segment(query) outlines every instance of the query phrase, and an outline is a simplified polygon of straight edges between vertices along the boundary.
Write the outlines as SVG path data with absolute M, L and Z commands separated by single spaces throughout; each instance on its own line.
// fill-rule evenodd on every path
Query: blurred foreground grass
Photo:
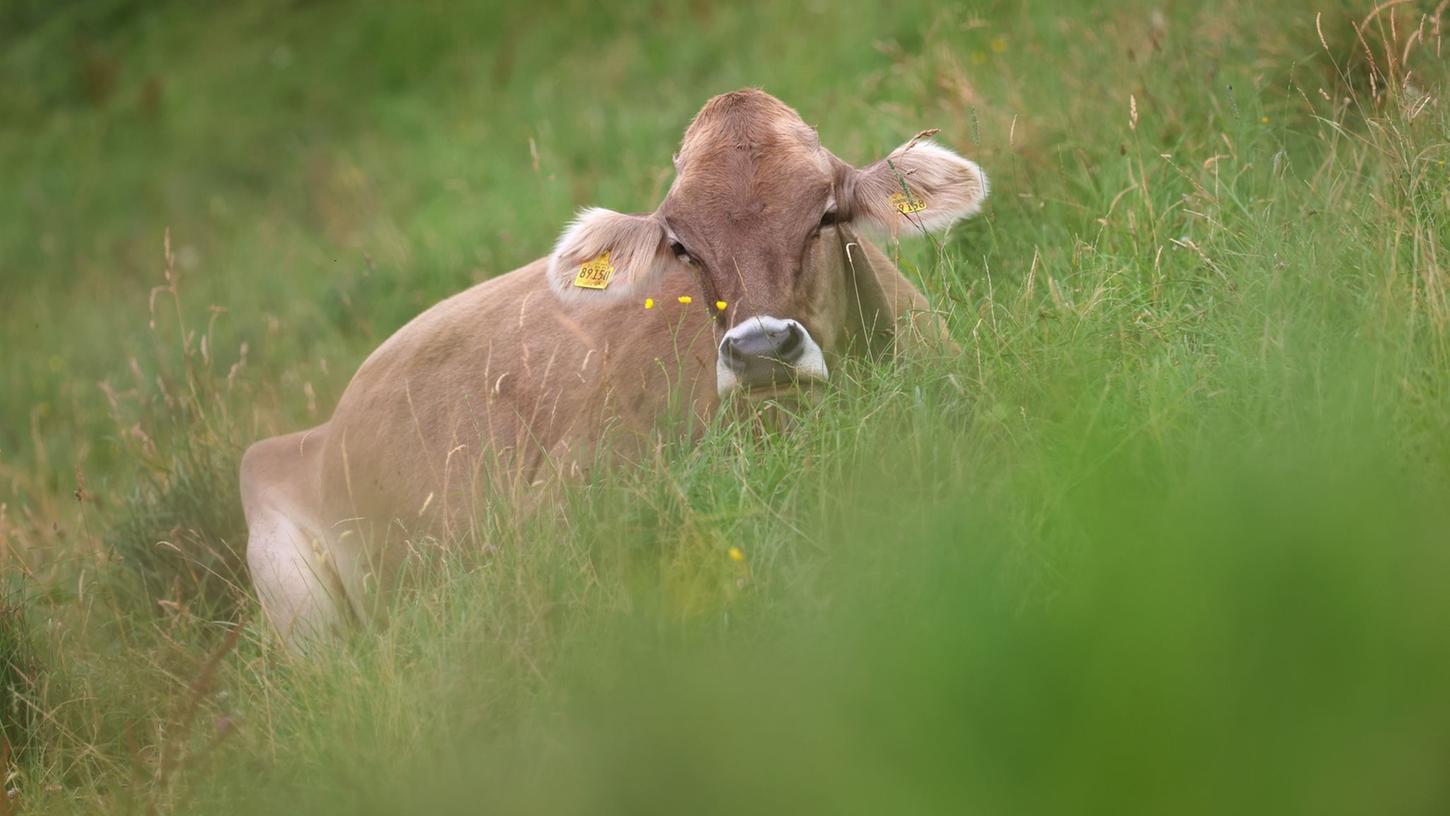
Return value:
M 0 550 L 8 580 L 0 606 L 9 801 L 37 812 L 823 811 L 1443 813 L 1450 805 L 1450 562 L 1450 350 L 1443 260 L 1450 189 L 1439 21 L 1434 4 L 1111 4 L 1058 9 L 1018 4 L 694 5 L 609 12 L 579 2 L 526 7 L 262 2 L 219 8 L 117 1 L 13 7 L 0 43 L 0 169 L 17 192 L 0 200 Z M 576 205 L 650 209 L 668 183 L 668 156 L 689 116 L 711 93 L 759 84 L 796 106 L 841 156 L 861 164 L 932 125 L 993 176 L 988 212 L 939 246 L 903 246 L 903 265 L 946 310 L 967 355 L 953 367 L 851 367 L 794 433 L 769 438 L 724 421 L 699 445 L 663 444 L 656 467 L 575 486 L 561 512 L 523 517 L 484 503 L 486 549 L 422 559 L 424 577 L 390 623 L 304 665 L 277 652 L 233 566 L 241 538 L 233 472 L 241 445 L 324 417 L 359 360 L 399 324 L 443 295 L 541 256 Z

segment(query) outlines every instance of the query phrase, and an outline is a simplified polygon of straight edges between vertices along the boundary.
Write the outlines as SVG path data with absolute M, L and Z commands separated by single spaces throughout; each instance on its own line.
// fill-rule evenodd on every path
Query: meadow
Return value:
M 1446 1 L 1031 2 L 527 4 L 14 0 L 0 8 L 0 592 L 0 813 L 815 812 L 1438 814 L 1450 811 L 1450 157 L 1442 36 Z M 479 502 L 479 540 L 434 543 L 389 622 L 298 661 L 276 644 L 248 590 L 236 466 L 247 443 L 321 422 L 363 357 L 411 316 L 451 293 L 545 255 L 578 206 L 650 211 L 671 182 L 670 156 L 689 118 L 711 94 L 758 85 L 794 106 L 838 156 L 862 165 L 926 128 L 985 168 L 994 189 L 983 214 L 943 238 L 890 248 L 946 317 L 965 354 L 955 362 L 853 364 L 786 434 L 723 417 L 696 443 L 664 437 L 651 464 L 571 483 L 553 513 Z

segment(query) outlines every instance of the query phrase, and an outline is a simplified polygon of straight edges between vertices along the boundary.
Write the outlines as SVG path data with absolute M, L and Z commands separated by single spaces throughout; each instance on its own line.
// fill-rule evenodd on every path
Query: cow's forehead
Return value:
M 776 222 L 800 215 L 808 220 L 818 218 L 820 205 L 830 195 L 832 178 L 829 154 L 822 148 L 815 130 L 804 123 L 793 109 L 764 92 L 751 90 L 722 95 L 710 100 L 687 129 L 676 163 L 678 175 L 661 210 L 669 217 L 693 221 L 704 218 L 742 225 L 762 218 Z
M 751 215 L 779 215 L 782 209 L 792 209 L 806 201 L 824 200 L 833 190 L 829 163 L 822 154 L 799 151 L 775 151 L 768 148 L 762 151 L 740 151 L 699 159 L 681 168 L 662 208 L 666 214 L 700 211 L 716 211 L 737 221 Z

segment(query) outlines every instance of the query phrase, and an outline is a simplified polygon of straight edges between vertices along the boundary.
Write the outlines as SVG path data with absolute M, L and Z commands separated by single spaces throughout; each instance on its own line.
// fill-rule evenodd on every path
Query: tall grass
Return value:
M 118 251 L 119 318 L 82 299 L 58 372 L 42 351 L 4 361 L 7 381 L 33 384 L 0 398 L 9 515 L 0 515 L 0 542 L 42 589 L 26 605 L 51 642 L 33 655 L 29 749 L 14 762 L 16 801 L 38 812 L 830 811 L 1439 813 L 1450 803 L 1446 551 L 1450 393 L 1444 255 L 1449 190 L 1439 8 L 1413 2 L 1364 8 L 1263 2 L 1060 10 L 987 4 L 971 13 L 923 4 L 851 11 L 700 6 L 646 21 L 563 5 L 525 21 L 480 10 L 438 24 L 395 10 L 300 9 L 262 28 L 243 10 L 200 23 L 180 6 L 129 17 L 94 47 L 167 72 L 163 141 L 196 163 L 196 176 L 168 171 L 125 111 L 75 115 L 108 134 L 77 135 L 73 120 L 42 117 L 56 151 L 109 143 L 121 153 L 94 167 L 148 191 L 175 227 L 158 263 L 159 222 L 135 264 Z M 989 213 L 940 242 L 897 247 L 902 265 L 947 313 L 962 359 L 852 363 L 788 434 L 723 416 L 696 445 L 664 439 L 651 466 L 596 474 L 538 514 L 481 502 L 475 538 L 440 544 L 383 625 L 302 662 L 287 658 L 264 627 L 236 569 L 235 457 L 250 438 L 320 420 L 362 355 L 431 299 L 538 255 L 573 204 L 652 207 L 677 130 L 708 93 L 756 81 L 797 105 L 841 155 L 863 162 L 923 126 L 940 126 L 994 177 Z M 262 158 L 217 133 L 217 88 L 257 102 L 247 138 L 284 133 L 294 146 Z M 9 231 L 0 240 L 78 280 L 95 280 L 85 258 Z M 42 315 L 64 303 L 60 284 L 29 281 L 25 296 Z M 95 240 L 123 231 L 131 216 L 95 201 Z M 53 168 L 26 174 L 39 201 L 66 180 Z M 336 114 L 305 127 L 287 98 Z M 10 60 L 62 35 L 41 26 Z M 323 22 L 353 46 L 327 45 L 308 32 Z M 347 75 L 359 111 L 331 100 Z M 0 140 L 0 158 L 43 153 Z M 7 345 L 29 330 L 7 321 Z
M 0 756 L 4 757 L 7 773 L 11 759 L 28 751 L 34 732 L 36 716 L 32 705 L 41 667 L 36 633 L 27 615 L 23 588 L 14 581 L 7 581 L 0 589 Z

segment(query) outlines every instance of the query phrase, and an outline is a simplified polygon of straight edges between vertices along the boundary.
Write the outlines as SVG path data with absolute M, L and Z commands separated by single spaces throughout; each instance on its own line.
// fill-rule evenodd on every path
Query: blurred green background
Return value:
M 1445 265 L 1450 187 L 1441 12 L 1432 0 L 1400 2 L 778 3 L 527 4 L 10 0 L 0 18 L 0 637 L 6 812 L 512 812 L 1447 813 L 1450 803 L 1450 318 Z M 578 206 L 652 210 L 671 181 L 670 155 L 691 115 L 713 94 L 758 85 L 796 107 L 837 155 L 861 165 L 930 126 L 992 176 L 987 211 L 943 240 L 891 248 L 948 319 L 966 354 L 956 363 L 852 365 L 792 433 L 764 436 L 724 418 L 696 445 L 666 439 L 655 466 L 569 487 L 562 512 L 525 514 L 481 501 L 478 540 L 437 543 L 391 622 L 301 663 L 282 654 L 262 624 L 236 556 L 244 540 L 234 471 L 246 443 L 323 420 L 360 360 L 402 323 L 442 297 L 542 256 Z

